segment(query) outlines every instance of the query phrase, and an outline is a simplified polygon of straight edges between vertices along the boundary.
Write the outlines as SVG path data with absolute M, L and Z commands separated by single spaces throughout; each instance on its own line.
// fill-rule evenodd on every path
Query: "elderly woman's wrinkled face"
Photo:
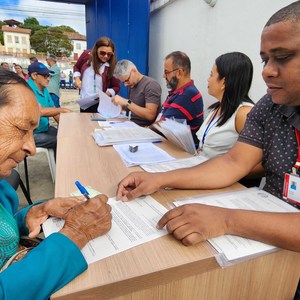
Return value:
M 40 115 L 39 106 L 33 92 L 28 88 L 19 84 L 14 84 L 10 86 L 9 97 L 9 104 L 0 107 L 0 177 L 6 177 L 10 175 L 12 169 L 16 167 L 18 163 L 22 161 L 26 155 L 34 155 L 36 150 L 33 135 L 33 131 L 38 125 Z

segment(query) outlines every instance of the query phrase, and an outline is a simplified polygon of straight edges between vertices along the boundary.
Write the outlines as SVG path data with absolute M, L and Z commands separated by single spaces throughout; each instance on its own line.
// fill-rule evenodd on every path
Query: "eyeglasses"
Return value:
M 46 75 L 42 74 L 38 74 L 38 73 L 36 74 L 42 76 L 46 79 L 50 77 L 50 74 L 44 74 Z
M 168 71 L 164 70 L 164 74 L 166 77 L 169 73 L 179 70 L 179 68 L 175 68 L 177 69 L 174 69 L 170 71 Z
M 126 83 L 127 84 L 130 80 L 131 75 L 132 71 L 133 70 L 131 70 L 129 75 L 127 79 L 122 82 L 124 85 Z
M 107 56 L 109 58 L 115 54 L 113 52 L 99 51 L 99 54 L 104 57 Z

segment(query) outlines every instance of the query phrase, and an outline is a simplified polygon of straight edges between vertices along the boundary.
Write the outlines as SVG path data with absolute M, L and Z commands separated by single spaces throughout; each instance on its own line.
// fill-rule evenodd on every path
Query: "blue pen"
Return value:
M 75 181 L 75 184 L 81 193 L 86 199 L 87 200 L 89 200 L 90 199 L 89 194 L 89 193 L 84 186 L 81 185 L 79 181 Z

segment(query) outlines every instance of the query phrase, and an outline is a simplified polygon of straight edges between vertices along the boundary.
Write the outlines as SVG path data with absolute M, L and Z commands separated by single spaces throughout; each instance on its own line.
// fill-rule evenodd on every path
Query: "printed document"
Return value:
M 93 136 L 97 145 L 101 146 L 105 146 L 119 144 L 129 143 L 150 142 L 159 141 L 163 140 L 163 137 L 155 132 L 148 128 L 137 126 L 138 127 L 120 128 L 119 127 L 100 129 L 95 129 Z
M 121 111 L 121 107 L 120 105 L 116 105 L 112 102 L 112 98 L 110 97 L 105 93 L 101 91 L 99 91 L 99 104 L 97 110 L 99 114 L 105 118 L 113 118 L 119 116 L 119 115 Z
M 98 103 L 99 101 L 99 95 L 97 93 L 93 94 L 93 95 L 78 99 L 76 101 L 80 106 L 80 108 L 84 109 L 84 110 Z
M 174 205 L 177 206 L 193 203 L 197 203 L 233 209 L 240 209 L 260 211 L 271 212 L 299 212 L 297 209 L 278 198 L 264 191 L 257 188 L 250 188 L 248 189 L 244 189 L 240 191 L 233 191 L 229 192 L 195 196 L 179 200 L 174 201 Z M 212 238 L 208 240 L 211 244 L 219 253 L 216 257 L 217 260 L 222 267 L 233 263 L 277 250 L 275 246 L 270 245 L 249 239 L 231 235 L 226 235 L 215 238 Z
M 136 246 L 168 234 L 165 229 L 161 230 L 156 229 L 156 225 L 159 220 L 167 211 L 165 207 L 149 196 L 141 197 L 129 202 L 116 201 L 116 198 L 110 198 L 108 202 L 112 207 L 112 228 L 107 234 L 90 241 L 82 250 L 82 252 L 88 264 L 121 252 Z M 63 226 L 64 220 L 51 217 L 43 225 L 44 233 L 46 237 L 54 232 L 58 232 Z M 96 193 L 92 193 L 90 188 L 87 188 L 92 198 Z M 80 193 L 75 193 L 76 195 L 80 195 Z
M 139 166 L 145 170 L 145 171 L 154 173 L 157 172 L 165 172 L 177 169 L 184 168 L 192 167 L 207 161 L 207 158 L 203 156 L 195 156 L 187 158 L 174 160 L 166 162 L 157 163 L 149 164 L 142 164 Z

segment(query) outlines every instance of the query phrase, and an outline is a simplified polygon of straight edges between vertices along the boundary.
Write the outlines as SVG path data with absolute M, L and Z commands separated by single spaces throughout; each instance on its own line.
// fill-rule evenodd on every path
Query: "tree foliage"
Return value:
M 2 21 L 0 21 L 0 42 L 3 46 L 4 44 L 4 39 L 3 34 L 2 27 L 5 23 Z
M 73 48 L 73 46 L 67 36 L 63 34 L 63 31 L 58 27 L 44 27 L 41 29 L 36 31 L 30 38 L 31 47 L 37 52 L 41 52 L 51 54 L 58 56 L 64 56 L 69 57 Z
M 45 26 L 40 25 L 37 19 L 33 17 L 29 17 L 25 19 L 23 24 L 20 25 L 21 28 L 29 29 L 31 30 L 31 34 L 33 34 L 37 31 L 43 28 Z

